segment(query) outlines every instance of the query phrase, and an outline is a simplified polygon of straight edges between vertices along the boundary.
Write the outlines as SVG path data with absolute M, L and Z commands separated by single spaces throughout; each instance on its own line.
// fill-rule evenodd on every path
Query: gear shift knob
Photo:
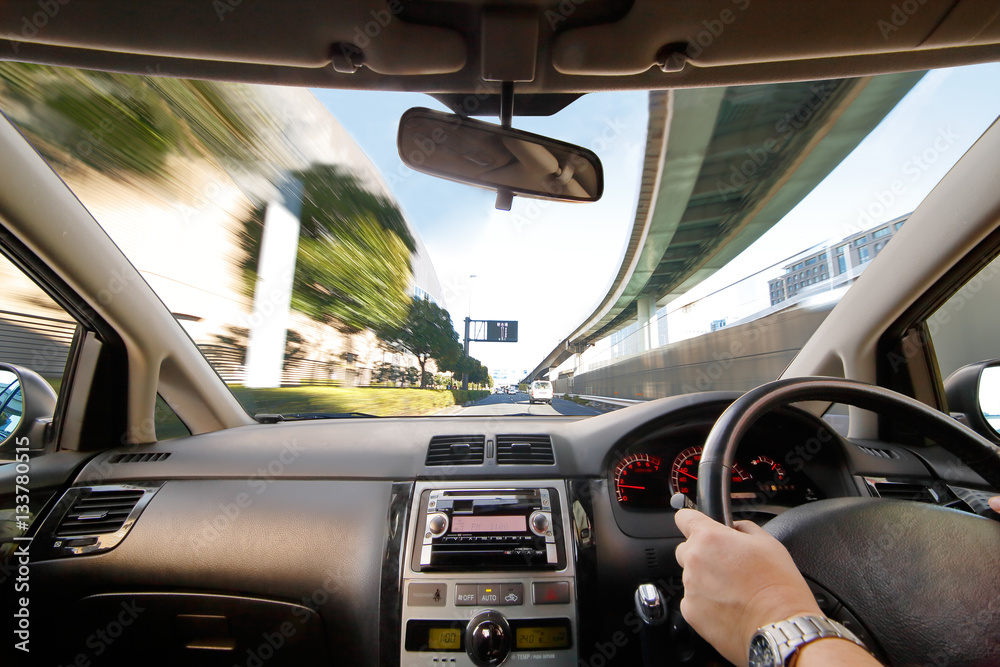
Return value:
M 647 626 L 656 626 L 665 622 L 668 616 L 665 601 L 660 591 L 656 585 L 649 583 L 639 585 L 635 593 L 634 599 L 637 613 Z

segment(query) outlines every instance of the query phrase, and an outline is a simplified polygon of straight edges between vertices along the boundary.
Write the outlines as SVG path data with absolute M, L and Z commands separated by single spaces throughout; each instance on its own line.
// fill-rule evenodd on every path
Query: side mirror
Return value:
M 962 414 L 967 425 L 979 434 L 1000 445 L 1000 358 L 975 363 L 962 367 L 955 371 L 945 380 L 944 385 L 950 412 Z
M 404 113 L 400 122 L 397 140 L 399 154 L 406 166 L 423 173 L 498 191 L 498 208 L 510 209 L 509 197 L 513 194 L 536 198 L 576 202 L 595 202 L 603 195 L 603 171 L 599 158 L 591 150 L 535 134 L 424 108 L 413 108 Z
M 41 449 L 44 445 L 44 432 L 54 414 L 57 398 L 55 392 L 48 382 L 34 371 L 20 366 L 0 363 L 0 458 L 17 447 L 27 447 L 31 449 Z

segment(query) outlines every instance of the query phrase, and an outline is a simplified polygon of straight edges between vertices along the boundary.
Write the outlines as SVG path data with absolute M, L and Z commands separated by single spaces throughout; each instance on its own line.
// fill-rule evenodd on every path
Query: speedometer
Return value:
M 671 495 L 666 474 L 661 469 L 661 458 L 644 453 L 636 453 L 625 456 L 616 466 L 614 476 L 616 495 L 619 502 L 635 507 L 665 507 Z
M 671 467 L 670 478 L 670 494 L 683 493 L 693 501 L 697 495 L 697 479 L 698 469 L 704 447 L 694 446 L 684 450 L 676 456 Z M 751 476 L 745 472 L 741 466 L 734 462 L 732 470 L 731 482 L 736 483 L 750 480 Z

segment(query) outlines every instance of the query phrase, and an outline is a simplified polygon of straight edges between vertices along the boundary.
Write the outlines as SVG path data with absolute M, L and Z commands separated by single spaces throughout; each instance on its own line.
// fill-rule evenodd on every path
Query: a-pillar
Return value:
M 297 179 L 288 178 L 275 199 L 266 206 L 252 311 L 249 320 L 249 332 L 246 359 L 246 386 L 256 388 L 272 388 L 280 386 L 283 366 L 300 227 L 302 185 Z

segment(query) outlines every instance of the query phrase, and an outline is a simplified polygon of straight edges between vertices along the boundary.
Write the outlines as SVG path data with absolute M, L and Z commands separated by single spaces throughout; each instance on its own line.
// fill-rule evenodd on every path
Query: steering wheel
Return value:
M 866 498 L 840 498 L 813 502 L 784 512 L 765 526 L 789 551 L 804 577 L 825 589 L 858 620 L 891 665 L 1000 665 L 1000 522 L 956 510 L 909 501 Z M 775 408 L 803 401 L 827 401 L 857 406 L 907 423 L 964 461 L 995 488 L 1000 488 L 1000 449 L 954 419 L 911 398 L 875 386 L 834 378 L 793 378 L 765 384 L 741 396 L 719 418 L 706 440 L 699 468 L 698 508 L 712 519 L 731 526 L 730 485 L 732 464 L 739 441 L 758 418 Z

